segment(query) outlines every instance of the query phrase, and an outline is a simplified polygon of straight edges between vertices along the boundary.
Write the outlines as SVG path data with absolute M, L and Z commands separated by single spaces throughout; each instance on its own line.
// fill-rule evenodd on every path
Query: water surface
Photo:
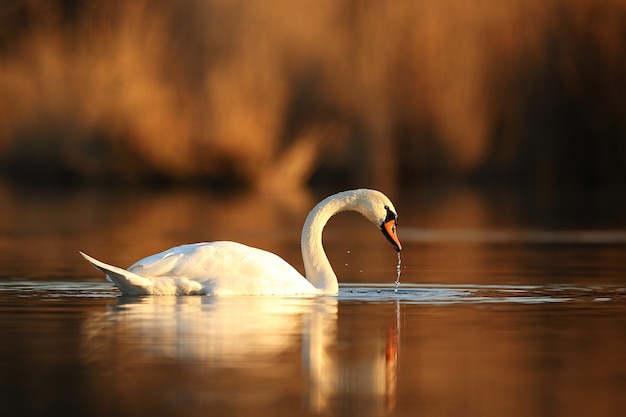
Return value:
M 550 228 L 550 222 L 528 223 L 515 214 L 492 216 L 489 203 L 469 196 L 432 206 L 399 200 L 400 236 L 403 244 L 401 285 L 395 293 L 396 255 L 377 230 L 356 214 L 333 217 L 325 233 L 325 246 L 342 283 L 338 297 L 124 297 L 78 256 L 78 249 L 122 266 L 172 245 L 202 240 L 233 239 L 275 251 L 300 268 L 298 240 L 302 219 L 316 198 L 306 195 L 283 200 L 256 196 L 215 197 L 196 192 L 27 194 L 5 190 L 5 206 L 0 209 L 0 414 L 15 416 L 69 415 L 84 416 L 168 415 L 183 416 L 314 415 L 369 416 L 462 415 L 500 416 L 561 415 L 566 416 L 621 415 L 626 406 L 626 253 L 626 240 L 620 228 L 596 222 Z

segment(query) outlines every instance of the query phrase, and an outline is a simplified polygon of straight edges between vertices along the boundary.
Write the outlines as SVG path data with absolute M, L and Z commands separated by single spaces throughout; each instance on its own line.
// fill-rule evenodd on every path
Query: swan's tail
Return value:
M 124 294 L 137 295 L 146 295 L 153 294 L 153 282 L 149 279 L 138 275 L 118 267 L 106 264 L 91 257 L 82 252 L 79 252 L 86 260 L 90 262 L 93 267 L 106 274 L 106 278 L 117 286 Z

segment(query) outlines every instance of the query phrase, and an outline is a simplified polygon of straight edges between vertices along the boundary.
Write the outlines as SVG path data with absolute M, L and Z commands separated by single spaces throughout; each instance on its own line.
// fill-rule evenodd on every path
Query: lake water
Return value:
M 568 206 L 561 200 L 518 200 L 463 190 L 433 195 L 393 194 L 400 215 L 399 236 L 403 245 L 401 286 L 395 293 L 396 253 L 375 228 L 359 215 L 342 214 L 330 220 L 325 233 L 325 246 L 342 285 L 338 297 L 123 297 L 77 254 L 80 249 L 104 261 L 125 266 L 144 256 L 178 244 L 206 240 L 231 239 L 272 250 L 300 268 L 299 235 L 304 216 L 320 196 L 303 193 L 284 196 L 235 195 L 218 196 L 196 191 L 63 191 L 19 190 L 0 188 L 0 382 L 0 415 L 5 416 L 280 416 L 309 415 L 364 416 L 469 415 L 492 416 L 619 416 L 626 408 L 626 229 L 622 212 L 610 204 Z

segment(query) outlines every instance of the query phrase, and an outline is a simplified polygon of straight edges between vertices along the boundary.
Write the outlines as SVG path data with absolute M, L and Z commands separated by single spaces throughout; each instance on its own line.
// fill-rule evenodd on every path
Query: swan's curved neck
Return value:
M 325 199 L 316 205 L 308 215 L 303 228 L 301 238 L 301 247 L 306 276 L 309 281 L 324 294 L 336 294 L 338 291 L 338 283 L 337 278 L 324 251 L 322 243 L 322 236 L 323 228 L 331 217 L 335 214 L 342 211 L 353 210 L 362 212 L 362 205 L 358 194 L 353 191 L 349 191 L 336 194 Z

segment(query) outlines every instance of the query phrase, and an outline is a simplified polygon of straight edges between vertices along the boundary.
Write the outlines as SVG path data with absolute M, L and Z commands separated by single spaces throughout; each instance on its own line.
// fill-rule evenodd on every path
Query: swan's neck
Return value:
M 348 191 L 331 196 L 322 201 L 313 208 L 307 217 L 302 231 L 301 240 L 301 247 L 306 276 L 309 281 L 324 294 L 336 294 L 338 291 L 338 283 L 337 278 L 324 251 L 322 243 L 322 235 L 323 229 L 330 218 L 338 212 L 350 210 L 362 211 L 359 195 L 352 191 Z

